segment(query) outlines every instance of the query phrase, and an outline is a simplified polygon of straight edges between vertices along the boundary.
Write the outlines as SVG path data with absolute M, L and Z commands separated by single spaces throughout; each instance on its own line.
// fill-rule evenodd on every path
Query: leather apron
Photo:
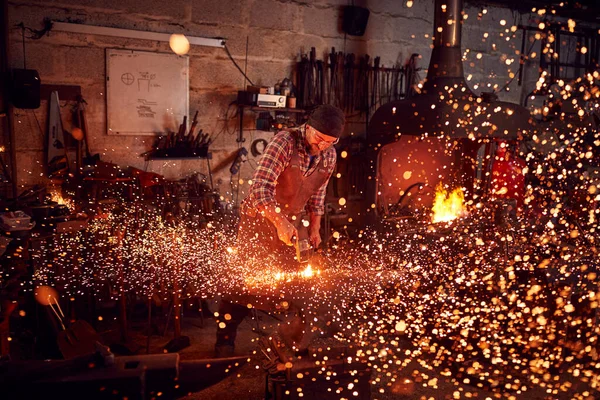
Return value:
M 298 146 L 306 146 L 297 129 L 289 132 L 295 137 L 295 143 L 290 161 L 278 178 L 275 190 L 275 199 L 283 214 L 298 230 L 300 240 L 308 238 L 308 230 L 301 221 L 308 219 L 304 210 L 307 202 L 329 178 L 330 174 L 327 167 L 323 161 L 326 157 L 320 156 L 317 165 L 311 168 L 304 174 L 301 167 L 302 159 L 298 151 Z M 295 258 L 295 246 L 288 246 L 278 238 L 277 231 L 273 224 L 252 208 L 242 210 L 240 224 L 238 234 L 238 249 L 250 257 L 263 258 L 268 262 L 279 263 L 282 269 L 288 271 L 294 271 L 298 269 L 299 265 Z

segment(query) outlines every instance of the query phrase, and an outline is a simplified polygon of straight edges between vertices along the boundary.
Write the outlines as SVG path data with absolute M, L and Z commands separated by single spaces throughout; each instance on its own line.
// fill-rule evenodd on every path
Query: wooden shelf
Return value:
M 196 156 L 180 157 L 172 156 L 174 157 L 166 156 L 146 156 L 145 159 L 148 160 L 164 160 L 166 161 L 171 160 L 175 161 L 180 160 L 189 160 L 208 159 L 212 159 L 212 153 L 209 152 L 206 156 Z
M 251 111 L 266 112 L 279 112 L 300 113 L 304 113 L 305 111 L 304 109 L 294 108 L 281 108 L 269 107 L 247 106 L 243 106 L 245 107 L 249 107 Z

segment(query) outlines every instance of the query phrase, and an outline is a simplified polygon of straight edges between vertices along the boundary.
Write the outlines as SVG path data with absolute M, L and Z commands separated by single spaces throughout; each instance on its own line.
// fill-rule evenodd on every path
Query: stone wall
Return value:
M 384 65 L 404 64 L 413 52 L 421 54 L 419 66 L 427 68 L 433 27 L 433 0 L 416 0 L 411 8 L 401 0 L 383 0 L 356 2 L 369 8 L 371 13 L 366 34 L 362 37 L 345 36 L 341 31 L 341 10 L 347 0 L 237 0 L 233 1 L 195 0 L 18 0 L 9 3 L 11 34 L 11 67 L 22 68 L 23 58 L 20 29 L 14 26 L 21 22 L 34 29 L 41 29 L 43 19 L 120 28 L 208 37 L 224 37 L 235 59 L 243 68 L 248 37 L 247 75 L 257 84 L 270 86 L 291 74 L 300 54 L 315 46 L 322 59 L 331 48 L 361 55 L 380 56 Z M 168 43 L 52 31 L 38 40 L 26 39 L 27 68 L 38 69 L 43 83 L 80 85 L 88 106 L 91 153 L 101 153 L 102 159 L 124 166 L 144 167 L 144 159 L 139 155 L 149 149 L 153 138 L 129 136 L 107 136 L 106 131 L 105 77 L 105 48 L 119 48 L 170 53 Z M 229 106 L 245 81 L 221 48 L 192 46 L 190 52 L 190 114 L 200 110 L 200 127 L 217 137 L 212 147 L 214 179 L 222 195 L 229 199 L 231 190 L 229 168 L 238 147 L 236 108 Z M 521 31 L 505 33 L 515 22 L 516 16 L 508 9 L 490 9 L 478 19 L 479 10 L 466 6 L 468 16 L 463 27 L 464 72 L 475 92 L 503 86 L 508 80 L 509 71 L 517 72 L 519 61 L 514 49 L 520 49 Z M 44 100 L 38 110 L 16 110 L 17 180 L 20 188 L 45 181 L 43 139 L 45 134 L 47 104 Z M 200 161 L 154 162 L 149 163 L 148 169 L 171 178 L 182 177 L 197 171 L 206 173 L 206 165 Z M 255 137 L 271 138 L 272 133 L 254 130 L 254 114 L 247 112 L 244 134 L 247 148 Z M 353 117 L 348 125 L 348 133 L 364 135 L 364 117 Z M 523 90 L 514 81 L 511 86 L 512 91 L 500 93 L 501 100 L 518 101 Z M 252 175 L 253 161 L 243 164 L 241 177 L 245 181 Z M 66 129 L 70 130 L 70 108 L 65 105 L 63 115 Z M 506 57 L 516 59 L 510 66 L 505 63 Z M 525 75 L 535 81 L 536 72 Z M 242 196 L 248 184 L 240 187 Z M 424 69 L 419 76 L 426 78 Z M 507 42 L 505 36 L 513 37 Z

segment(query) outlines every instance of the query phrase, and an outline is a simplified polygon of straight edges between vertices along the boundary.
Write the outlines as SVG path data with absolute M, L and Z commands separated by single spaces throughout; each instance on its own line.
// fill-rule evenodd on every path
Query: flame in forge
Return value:
M 448 222 L 456 219 L 465 214 L 464 199 L 464 194 L 461 188 L 457 188 L 450 192 L 444 188 L 441 183 L 437 186 L 434 201 L 432 208 L 432 223 L 444 222 Z
M 72 198 L 64 197 L 61 193 L 57 191 L 53 191 L 52 193 L 51 191 L 51 201 L 55 202 L 60 205 L 64 205 L 70 209 L 68 210 L 74 211 L 75 209 L 75 202 Z

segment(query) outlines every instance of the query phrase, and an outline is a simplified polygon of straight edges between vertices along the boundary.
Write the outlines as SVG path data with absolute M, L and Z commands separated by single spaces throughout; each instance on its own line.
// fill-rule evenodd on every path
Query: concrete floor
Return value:
M 547 394 L 543 388 L 530 388 L 522 394 L 512 391 L 500 394 L 485 391 L 468 384 L 457 385 L 450 377 L 446 378 L 440 374 L 441 370 L 429 370 L 415 362 L 411 362 L 400 375 L 407 381 L 398 380 L 394 383 L 387 381 L 384 374 L 374 372 L 371 379 L 380 378 L 379 383 L 371 386 L 371 399 L 386 400 L 396 399 L 400 400 L 409 399 L 495 399 L 506 398 L 531 400 L 572 399 L 574 391 L 581 393 L 587 385 L 577 381 L 571 376 L 565 376 L 565 380 L 573 383 L 572 390 L 562 394 Z M 258 321 L 247 318 L 240 326 L 235 355 L 248 355 L 250 361 L 230 374 L 227 378 L 199 392 L 189 394 L 185 398 L 200 400 L 261 400 L 265 398 L 265 383 L 266 371 L 259 366 L 263 359 L 254 353 L 258 348 L 257 341 L 263 336 L 256 331 L 259 326 L 263 333 L 274 332 L 279 322 L 278 318 L 285 318 L 285 316 L 270 317 L 266 313 L 258 312 Z M 197 315 L 185 315 L 182 321 L 182 334 L 190 338 L 191 345 L 180 351 L 181 360 L 188 360 L 212 358 L 216 329 L 216 324 L 213 318 L 202 318 Z M 140 347 L 145 349 L 146 345 L 145 326 L 141 323 L 131 323 L 131 337 Z M 172 329 L 164 336 L 151 336 L 150 353 L 161 353 L 165 345 L 172 337 Z M 419 377 L 415 378 L 415 370 L 437 379 L 437 384 L 433 388 Z M 597 399 L 598 393 L 591 390 L 589 397 L 580 397 L 588 400 Z M 216 304 L 212 303 L 210 308 L 217 310 Z M 382 388 L 386 389 L 384 393 L 379 392 Z
M 264 399 L 265 393 L 265 372 L 261 367 L 257 368 L 258 358 L 252 353 L 258 349 L 257 341 L 262 335 L 257 332 L 274 332 L 279 321 L 261 312 L 257 312 L 258 320 L 246 318 L 239 327 L 234 356 L 248 355 L 251 361 L 231 373 L 228 378 L 200 392 L 190 394 L 185 398 L 202 400 L 251 399 Z M 209 359 L 214 357 L 214 348 L 217 327 L 214 319 L 209 317 L 201 318 L 196 312 L 191 315 L 184 315 L 182 322 L 182 335 L 190 337 L 190 346 L 179 352 L 181 360 Z M 140 349 L 139 353 L 144 355 L 146 344 L 146 325 L 140 321 L 131 324 L 130 336 Z M 164 347 L 173 337 L 172 325 L 165 336 L 153 335 L 150 341 L 150 354 L 162 353 Z M 213 311 L 218 308 L 215 302 L 209 305 Z M 158 324 L 161 330 L 164 329 L 164 325 Z

